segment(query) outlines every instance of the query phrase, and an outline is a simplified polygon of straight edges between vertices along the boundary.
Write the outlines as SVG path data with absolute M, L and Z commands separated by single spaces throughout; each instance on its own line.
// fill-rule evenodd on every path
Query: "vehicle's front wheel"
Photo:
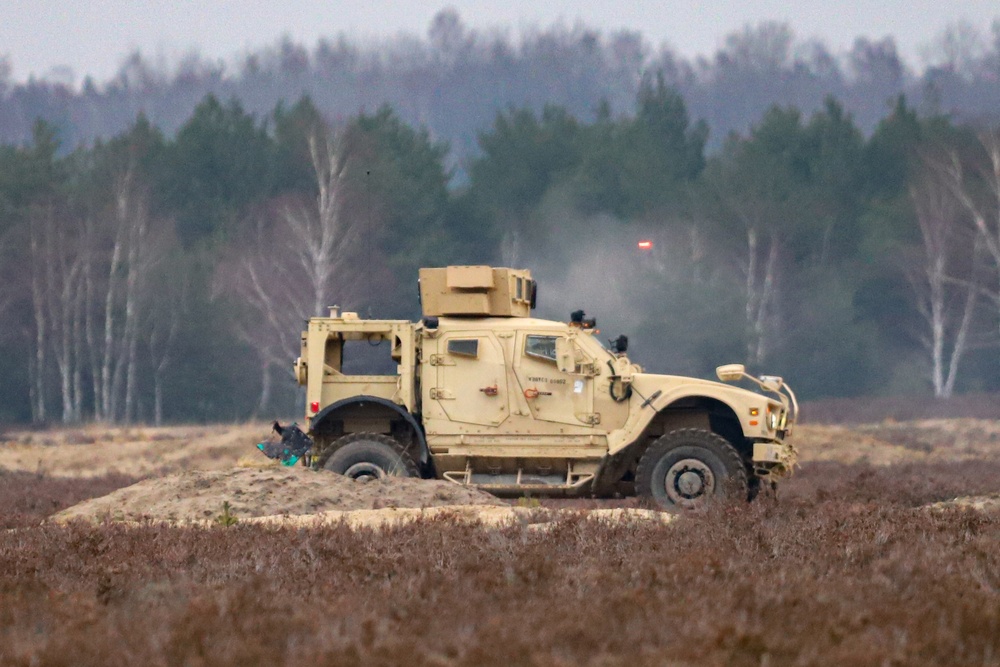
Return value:
M 668 511 L 678 511 L 700 508 L 713 500 L 727 498 L 747 498 L 749 489 L 746 468 L 738 452 L 729 442 L 717 434 L 701 429 L 680 429 L 666 434 L 655 441 L 640 458 L 636 472 L 636 491 L 638 495 L 651 498 Z
M 370 433 L 356 433 L 342 437 L 333 444 L 334 450 L 323 466 L 327 470 L 361 481 L 380 479 L 391 476 L 406 477 L 418 476 L 417 466 L 409 455 L 391 438 L 385 435 Z

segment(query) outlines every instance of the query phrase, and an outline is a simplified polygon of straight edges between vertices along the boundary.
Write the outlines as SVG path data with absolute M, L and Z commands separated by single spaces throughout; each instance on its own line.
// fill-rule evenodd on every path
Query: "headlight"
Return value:
M 784 420 L 783 410 L 777 406 L 769 405 L 767 413 L 767 425 L 770 430 L 774 431 L 782 428 L 782 423 Z

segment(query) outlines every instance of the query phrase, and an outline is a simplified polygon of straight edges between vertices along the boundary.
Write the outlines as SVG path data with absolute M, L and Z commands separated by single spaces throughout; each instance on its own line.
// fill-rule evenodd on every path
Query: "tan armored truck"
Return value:
M 367 320 L 332 307 L 329 317 L 312 318 L 301 338 L 301 355 L 294 364 L 298 382 L 306 387 L 306 419 L 312 446 L 305 463 L 361 479 L 398 475 L 442 479 L 504 495 L 606 495 L 634 493 L 651 498 L 668 509 L 695 507 L 715 496 L 753 496 L 762 482 L 771 482 L 791 472 L 797 455 L 788 440 L 797 411 L 794 395 L 779 377 L 750 377 L 739 364 L 720 366 L 716 373 L 722 382 L 750 381 L 763 393 L 702 379 L 645 373 L 626 356 L 627 340 L 623 335 L 604 347 L 593 324 L 578 310 L 568 323 L 531 318 L 538 290 L 528 271 L 481 266 L 420 269 L 421 321 Z M 389 371 L 352 370 L 351 355 L 368 356 L 381 349 Z

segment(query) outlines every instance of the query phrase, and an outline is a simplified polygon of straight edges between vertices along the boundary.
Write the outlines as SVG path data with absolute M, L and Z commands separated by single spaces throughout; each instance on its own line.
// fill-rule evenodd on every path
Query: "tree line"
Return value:
M 88 145 L 65 146 L 56 127 L 39 119 L 29 143 L 0 145 L 0 374 L 0 421 L 216 421 L 298 411 L 290 363 L 297 353 L 303 320 L 336 304 L 365 316 L 417 318 L 416 268 L 455 262 L 528 266 L 541 281 L 539 314 L 562 319 L 579 306 L 632 337 L 635 359 L 653 371 L 709 376 L 717 364 L 742 360 L 754 371 L 784 374 L 804 397 L 996 390 L 1000 318 L 1000 135 L 995 126 L 959 125 L 948 115 L 920 112 L 901 95 L 869 136 L 834 97 L 810 115 L 790 106 L 772 106 L 744 133 L 730 132 L 717 150 L 709 150 L 710 125 L 692 118 L 683 94 L 658 72 L 644 75 L 627 113 L 595 97 L 593 117 L 582 118 L 563 106 L 508 108 L 477 134 L 477 156 L 467 159 L 458 178 L 452 147 L 390 107 L 331 121 L 308 96 L 254 115 L 237 102 L 206 96 L 172 136 L 139 113 L 124 132 Z
M 925 66 L 905 61 L 892 37 L 859 37 L 842 53 L 819 40 L 798 38 L 788 24 L 771 22 L 750 25 L 724 36 L 717 51 L 688 59 L 666 45 L 653 45 L 638 31 L 603 32 L 585 24 L 530 27 L 518 32 L 470 29 L 453 8 L 436 14 L 424 35 L 404 34 L 374 42 L 340 34 L 308 45 L 286 38 L 227 61 L 208 59 L 193 53 L 169 67 L 138 51 L 124 57 L 118 74 L 108 81 L 60 77 L 59 73 L 18 84 L 10 76 L 16 64 L 0 59 L 0 142 L 19 143 L 30 139 L 33 121 L 40 117 L 58 128 L 66 145 L 73 146 L 120 134 L 140 112 L 171 136 L 187 121 L 198 102 L 209 92 L 224 100 L 235 98 L 259 118 L 268 114 L 279 101 L 295 99 L 305 92 L 329 118 L 344 118 L 389 103 L 406 123 L 427 127 L 434 137 L 450 143 L 453 168 L 477 152 L 477 133 L 492 122 L 496 109 L 529 108 L 539 113 L 547 103 L 563 107 L 577 118 L 592 120 L 603 98 L 615 114 L 630 113 L 644 72 L 661 70 L 667 83 L 682 94 L 693 116 L 707 121 L 714 132 L 708 138 L 710 149 L 718 149 L 731 130 L 745 134 L 771 105 L 793 106 L 808 114 L 821 110 L 828 95 L 838 99 L 867 135 L 891 108 L 891 101 L 903 93 L 921 113 L 948 113 L 964 121 L 995 115 L 1000 105 L 1000 20 L 983 29 L 963 22 L 945 26 L 927 49 Z
M 404 123 L 388 108 L 356 117 L 334 131 L 306 97 L 290 108 L 279 104 L 266 119 L 255 118 L 234 101 L 225 104 L 208 95 L 174 137 L 169 139 L 142 114 L 122 135 L 62 153 L 54 127 L 38 120 L 30 144 L 0 147 L 0 250 L 3 254 L 2 345 L 5 351 L 2 420 L 71 421 L 94 419 L 115 422 L 243 418 L 256 408 L 272 409 L 271 381 L 279 371 L 284 381 L 301 321 L 333 304 L 360 305 L 365 298 L 370 308 L 400 309 L 405 300 L 394 292 L 396 275 L 414 275 L 419 264 L 433 260 L 415 239 L 437 253 L 455 236 L 447 231 L 448 175 L 443 166 L 446 147 Z M 287 410 L 288 382 L 282 387 Z

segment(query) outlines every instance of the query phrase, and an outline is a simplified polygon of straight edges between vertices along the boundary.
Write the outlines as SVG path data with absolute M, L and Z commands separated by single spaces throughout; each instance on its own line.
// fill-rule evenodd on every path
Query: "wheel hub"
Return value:
M 361 462 L 351 465 L 344 473 L 345 476 L 355 480 L 365 482 L 384 478 L 387 474 L 383 469 L 374 463 L 366 462 Z
M 704 498 L 712 495 L 715 491 L 715 477 L 708 465 L 697 459 L 683 459 L 673 464 L 666 473 L 664 484 L 666 493 L 672 502 L 681 506 L 691 506 L 698 503 Z

